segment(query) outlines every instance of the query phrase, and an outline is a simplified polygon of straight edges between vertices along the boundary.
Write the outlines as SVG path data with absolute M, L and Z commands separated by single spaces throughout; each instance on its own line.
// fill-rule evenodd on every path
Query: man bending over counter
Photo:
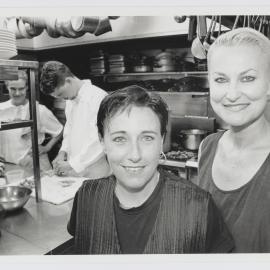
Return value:
M 101 145 L 99 139 L 96 124 L 97 113 L 102 100 L 107 94 L 106 92 L 92 84 L 90 80 L 82 80 L 75 76 L 66 65 L 57 61 L 49 61 L 44 64 L 42 71 L 40 82 L 41 89 L 45 94 L 50 95 L 56 98 L 61 98 L 66 100 L 66 105 L 65 112 L 67 120 L 64 129 L 64 135 L 61 148 L 57 156 L 53 162 L 54 171 L 57 175 L 64 176 L 81 176 L 94 178 L 108 176 L 111 172 Z

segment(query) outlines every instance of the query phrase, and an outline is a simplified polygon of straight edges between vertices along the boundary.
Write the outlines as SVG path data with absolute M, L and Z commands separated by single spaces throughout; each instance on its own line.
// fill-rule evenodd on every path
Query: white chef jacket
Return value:
M 0 156 L 4 157 L 6 161 L 14 163 L 19 164 L 20 160 L 24 158 L 32 147 L 31 135 L 31 131 L 30 126 L 26 128 L 22 128 L 0 131 Z M 43 142 L 45 138 L 45 134 L 49 134 L 53 137 L 58 136 L 61 132 L 63 128 L 62 124 L 61 124 L 49 109 L 42 105 L 37 102 L 37 119 L 38 141 L 39 146 Z M 29 120 L 29 101 L 24 105 L 15 106 L 11 102 L 10 100 L 0 103 L 0 121 Z
M 73 100 L 67 100 L 65 111 L 67 120 L 64 129 L 64 137 L 60 151 L 65 151 L 67 154 L 69 163 L 76 173 L 80 173 L 84 171 L 104 156 L 104 152 L 99 140 L 97 126 L 97 115 L 100 103 L 107 94 L 105 91 L 93 85 L 90 80 L 84 80 L 84 83 L 81 87 L 76 98 Z

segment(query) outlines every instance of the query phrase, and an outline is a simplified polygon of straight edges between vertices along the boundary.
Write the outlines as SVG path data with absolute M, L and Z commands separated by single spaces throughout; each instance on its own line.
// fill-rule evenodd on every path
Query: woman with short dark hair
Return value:
M 68 226 L 68 230 L 75 238 L 75 253 L 80 254 L 99 254 L 186 253 L 229 252 L 233 247 L 233 240 L 211 198 L 210 194 L 202 190 L 190 182 L 158 169 L 159 160 L 161 156 L 168 117 L 168 111 L 166 103 L 156 94 L 147 92 L 144 88 L 137 86 L 130 86 L 119 90 L 105 97 L 100 105 L 97 122 L 100 139 L 113 173 L 110 177 L 106 178 L 85 181 L 75 196 L 72 212 Z

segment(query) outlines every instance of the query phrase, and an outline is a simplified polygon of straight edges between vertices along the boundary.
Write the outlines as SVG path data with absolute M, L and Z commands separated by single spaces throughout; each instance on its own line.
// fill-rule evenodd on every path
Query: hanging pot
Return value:
M 107 17 L 103 17 L 105 18 L 100 18 L 99 23 L 96 30 L 95 29 L 94 35 L 98 36 L 107 32 L 112 31 L 112 30 L 109 18 Z
M 56 18 L 54 18 L 48 17 L 48 19 L 47 17 L 45 21 L 46 23 L 46 30 L 49 36 L 53 38 L 57 38 L 61 35 L 60 34 L 56 29 Z
M 97 29 L 100 23 L 100 18 L 98 17 L 93 16 L 91 17 L 85 17 L 81 16 L 79 17 L 72 17 L 71 20 L 71 24 L 74 31 L 79 32 L 85 32 L 94 33 Z
M 62 36 L 70 38 L 76 38 L 81 36 L 85 34 L 85 32 L 75 31 L 72 27 L 71 21 L 71 17 L 57 17 L 55 25 L 56 25 L 56 29 Z

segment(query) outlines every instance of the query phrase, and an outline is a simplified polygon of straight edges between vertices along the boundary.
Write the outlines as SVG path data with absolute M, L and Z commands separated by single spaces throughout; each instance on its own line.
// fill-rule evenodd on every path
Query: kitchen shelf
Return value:
M 191 71 L 187 72 L 155 72 L 135 73 L 118 73 L 96 74 L 92 74 L 92 76 L 97 77 L 103 77 L 104 81 L 109 83 L 118 82 L 137 80 L 147 80 L 168 79 L 180 79 L 184 77 L 203 77 L 203 78 L 207 77 L 208 72 L 206 71 Z
M 169 166 L 174 167 L 181 168 L 185 168 L 186 166 L 186 162 L 184 161 L 170 160 L 166 159 L 168 160 L 161 159 L 160 161 L 159 159 L 159 165 Z
M 26 68 L 37 69 L 38 67 L 38 63 L 33 61 L 28 61 L 14 60 L 10 60 L 0 59 L 0 79 L 1 81 L 8 80 L 14 80 L 18 79 L 18 68 Z
M 23 120 L 14 122 L 6 123 L 1 123 L 0 126 L 0 131 L 3 130 L 14 129 L 27 127 L 31 127 L 33 124 L 33 120 Z
M 192 158 L 185 161 L 174 160 L 166 159 L 167 160 L 161 159 L 159 161 L 159 165 L 169 166 L 181 168 L 191 167 L 194 168 L 198 168 L 198 161 Z
M 30 118 L 29 120 L 12 122 L 8 123 L 1 123 L 0 131 L 4 130 L 22 128 L 27 127 L 31 127 L 32 152 L 33 160 L 33 170 L 35 185 L 35 193 L 37 202 L 41 200 L 41 192 L 40 169 L 39 161 L 38 138 L 37 125 L 36 102 L 36 80 L 38 71 L 39 63 L 35 61 L 31 61 L 11 60 L 0 59 L 0 80 L 14 80 L 18 79 L 18 69 L 26 69 L 27 71 L 29 83 L 29 102 Z
M 154 92 L 160 95 L 163 95 L 164 94 L 168 96 L 169 95 L 173 95 L 177 96 L 182 95 L 196 96 L 203 97 L 209 96 L 209 91 L 203 91 L 205 92 L 200 91 L 196 92 L 197 91 L 181 92 L 176 92 L 160 91 L 156 91 Z

